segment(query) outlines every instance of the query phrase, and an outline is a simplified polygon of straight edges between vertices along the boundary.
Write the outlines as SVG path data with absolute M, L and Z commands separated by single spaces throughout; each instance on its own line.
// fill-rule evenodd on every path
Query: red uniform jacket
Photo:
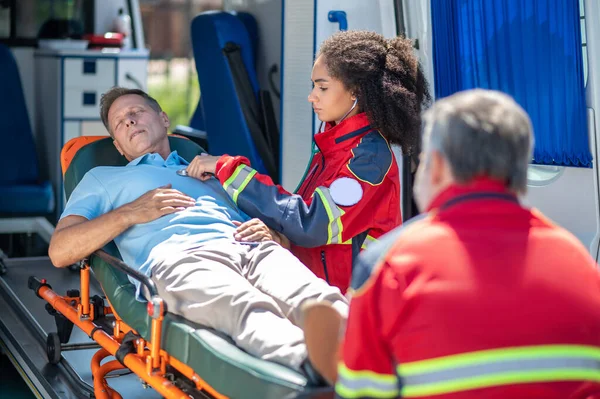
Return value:
M 435 200 L 429 214 L 388 235 L 360 255 L 352 280 L 353 294 L 336 391 L 339 397 L 346 398 L 376 397 L 383 398 L 498 399 L 502 398 L 589 399 L 600 397 L 600 275 L 595 262 L 580 242 L 568 232 L 552 224 L 538 212 L 521 207 L 516 197 L 506 191 L 501 183 L 480 178 L 470 185 L 450 187 Z
M 243 157 L 233 157 L 225 155 L 217 162 L 216 174 L 226 190 L 242 211 L 252 217 L 260 218 L 271 228 L 284 234 L 292 243 L 292 252 L 317 275 L 345 292 L 350 282 L 353 262 L 362 248 L 401 223 L 399 173 L 397 164 L 388 143 L 378 131 L 371 128 L 365 114 L 361 113 L 343 121 L 338 125 L 316 135 L 315 141 L 320 151 L 314 156 L 307 175 L 296 195 L 289 193 L 280 186 L 276 186 L 268 176 L 258 174 L 249 165 L 249 161 Z

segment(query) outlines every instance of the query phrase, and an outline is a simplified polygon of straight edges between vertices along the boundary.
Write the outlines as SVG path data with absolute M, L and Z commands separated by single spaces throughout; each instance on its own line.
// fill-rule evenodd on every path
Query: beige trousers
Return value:
M 324 280 L 318 278 L 287 250 L 274 242 L 246 244 L 223 241 L 217 241 L 183 253 L 174 254 L 152 267 L 152 279 L 156 285 L 160 296 L 166 301 L 169 311 L 192 321 L 225 333 L 231 337 L 237 345 L 252 355 L 297 369 L 307 356 L 303 333 L 300 327 L 301 319 L 300 306 L 308 299 L 331 302 L 340 313 L 347 316 L 348 308 L 347 301 L 337 288 L 329 286 Z

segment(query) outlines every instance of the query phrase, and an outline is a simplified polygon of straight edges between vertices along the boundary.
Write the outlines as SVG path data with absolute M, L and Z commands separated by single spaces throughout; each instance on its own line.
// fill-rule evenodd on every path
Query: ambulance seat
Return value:
M 230 398 L 257 398 L 274 399 L 304 397 L 322 393 L 324 389 L 311 387 L 303 375 L 282 365 L 259 359 L 247 353 L 235 345 L 230 338 L 214 330 L 200 326 L 174 314 L 167 313 L 163 323 L 162 348 L 171 356 L 191 367 L 200 377 L 220 393 Z M 90 265 L 96 278 L 100 283 L 104 292 L 117 315 L 146 340 L 150 340 L 151 320 L 146 311 L 146 303 L 135 300 L 135 289 L 125 273 L 111 266 L 93 254 L 90 258 Z M 127 162 L 116 150 L 110 138 L 101 138 L 81 146 L 74 155 L 64 174 L 64 184 L 67 199 L 87 171 L 97 166 L 123 166 Z M 189 161 L 205 151 L 195 143 L 184 138 L 169 136 L 171 150 L 176 150 L 180 156 Z M 112 241 L 103 250 L 114 256 L 120 258 L 119 252 Z M 73 140 L 87 139 L 85 136 Z
M 199 14 L 192 22 L 191 35 L 194 55 L 201 93 L 200 104 L 192 119 L 191 127 L 206 131 L 210 153 L 214 155 L 228 154 L 246 156 L 251 162 L 252 166 L 260 172 L 270 175 L 275 181 L 279 181 L 279 135 L 268 91 L 260 90 L 255 65 L 258 31 L 255 20 L 250 14 L 210 11 Z
M 0 110 L 0 166 L 0 215 L 4 217 L 27 216 L 44 216 L 50 214 L 54 209 L 55 204 L 53 189 L 49 181 L 43 181 L 40 177 L 40 171 L 30 122 L 19 73 L 16 62 L 9 48 L 0 43 Z

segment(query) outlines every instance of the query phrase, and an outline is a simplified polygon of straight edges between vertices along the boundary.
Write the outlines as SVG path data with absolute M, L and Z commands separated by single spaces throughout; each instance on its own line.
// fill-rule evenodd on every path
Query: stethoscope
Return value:
M 303 183 L 309 172 L 310 166 L 312 162 L 315 155 L 320 152 L 320 150 L 314 139 L 314 135 L 313 134 L 312 142 L 311 155 L 302 178 L 300 180 L 294 192 L 297 193 L 300 187 Z M 357 105 L 358 99 L 355 99 L 352 106 L 340 120 L 341 123 L 354 109 Z M 317 134 L 322 133 L 325 127 L 325 122 L 321 121 Z
M 176 174 L 183 177 L 189 177 L 189 175 L 186 168 L 182 169 L 180 169 L 176 171 Z M 204 175 L 209 175 L 214 177 L 214 174 L 212 173 L 204 173 Z

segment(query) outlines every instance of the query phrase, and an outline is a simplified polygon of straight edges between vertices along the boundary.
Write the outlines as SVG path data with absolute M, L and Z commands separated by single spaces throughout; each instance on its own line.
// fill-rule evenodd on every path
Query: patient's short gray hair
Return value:
M 486 176 L 505 181 L 508 188 L 517 193 L 525 193 L 526 189 L 528 164 L 532 157 L 533 135 L 531 122 L 525 110 L 510 97 L 500 92 L 480 89 L 476 89 L 458 93 L 438 101 L 423 115 L 423 149 L 426 155 L 433 150 L 439 151 L 449 162 L 455 179 L 460 183 L 467 182 L 478 176 Z
M 158 102 L 152 97 L 144 91 L 139 89 L 134 89 L 116 86 L 110 89 L 101 96 L 100 103 L 100 115 L 103 123 L 110 135 L 114 138 L 112 130 L 110 128 L 108 117 L 109 110 L 115 101 L 122 96 L 134 94 L 140 96 L 145 99 L 149 106 L 159 114 L 162 110 Z

